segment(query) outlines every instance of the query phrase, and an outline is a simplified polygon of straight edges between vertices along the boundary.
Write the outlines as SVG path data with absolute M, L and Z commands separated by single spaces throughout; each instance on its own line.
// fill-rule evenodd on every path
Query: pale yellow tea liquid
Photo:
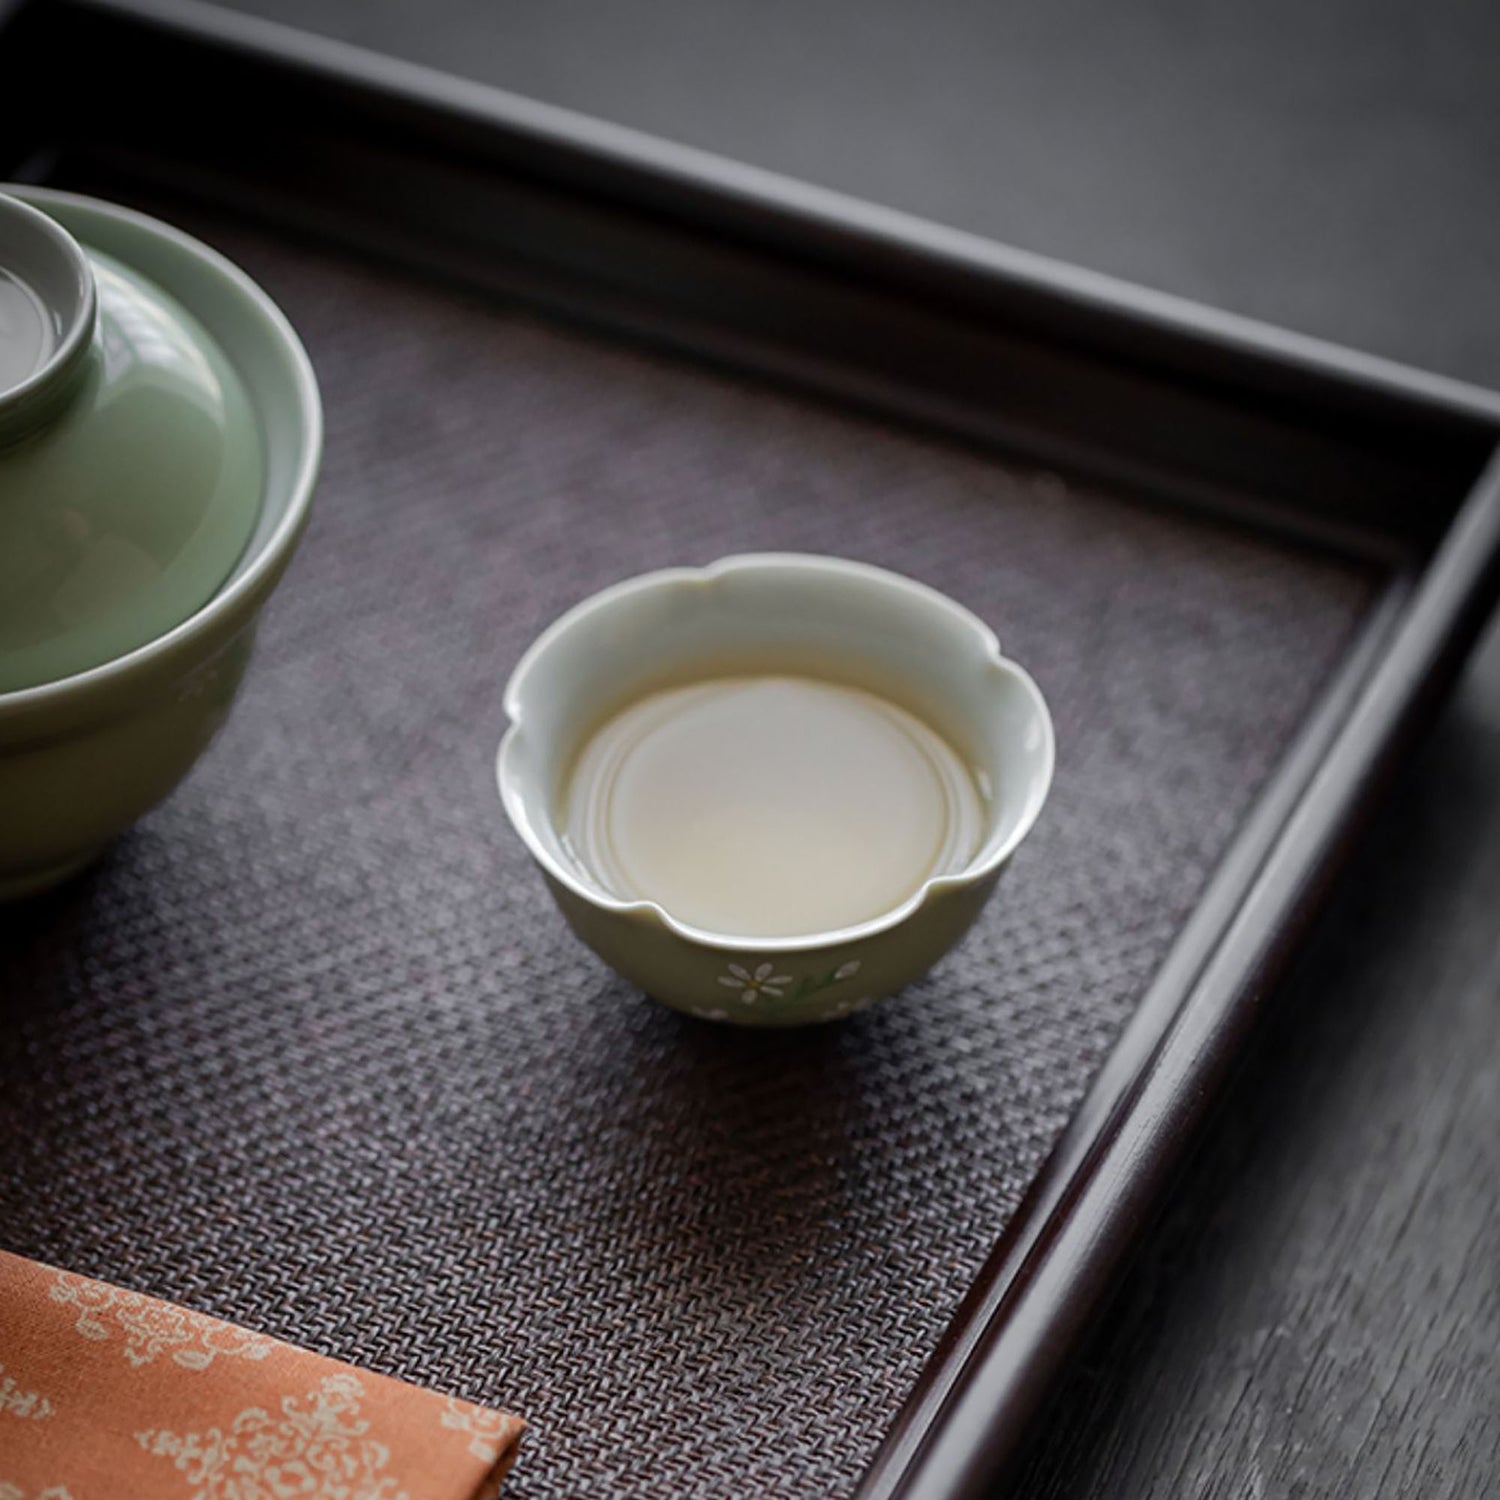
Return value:
M 861 690 L 794 675 L 718 678 L 649 695 L 612 718 L 586 743 L 567 786 L 566 835 L 575 858 L 618 898 L 651 899 L 684 923 L 728 937 L 790 937 L 842 929 L 893 910 L 932 876 L 959 870 L 973 857 L 983 833 L 983 798 L 974 778 L 952 748 L 931 728 L 895 704 Z

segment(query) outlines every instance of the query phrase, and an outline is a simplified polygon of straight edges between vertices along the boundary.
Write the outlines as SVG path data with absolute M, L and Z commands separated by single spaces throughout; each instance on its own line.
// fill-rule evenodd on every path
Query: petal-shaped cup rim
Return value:
M 512 671 L 502 700 L 509 723 L 496 755 L 496 778 L 502 806 L 531 856 L 554 882 L 598 910 L 653 924 L 701 947 L 738 955 L 751 948 L 767 955 L 814 951 L 853 944 L 904 925 L 944 893 L 971 887 L 998 873 L 1033 828 L 1050 791 L 1055 765 L 1055 734 L 1045 699 L 1029 672 L 1003 654 L 996 632 L 970 610 L 928 585 L 889 570 L 843 558 L 787 552 L 733 554 L 699 567 L 669 567 L 634 576 L 593 594 L 568 609 L 535 639 Z M 808 576 L 857 578 L 919 598 L 981 643 L 985 669 L 1022 688 L 1042 737 L 1040 769 L 1027 786 L 1021 812 L 1005 839 L 988 842 L 963 870 L 931 876 L 900 905 L 855 925 L 787 937 L 753 937 L 713 931 L 680 920 L 655 900 L 614 896 L 557 858 L 536 831 L 517 762 L 525 734 L 526 702 L 546 673 L 546 661 L 554 644 L 600 613 L 637 594 L 672 589 L 702 591 L 744 572 L 770 568 L 804 572 Z

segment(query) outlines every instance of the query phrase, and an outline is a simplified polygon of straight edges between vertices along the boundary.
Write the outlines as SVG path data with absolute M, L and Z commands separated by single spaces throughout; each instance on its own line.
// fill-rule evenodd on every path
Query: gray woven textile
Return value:
M 90 875 L 0 919 L 0 1246 L 184 1302 L 341 1358 L 524 1413 L 534 1422 L 509 1491 L 516 1499 L 847 1495 L 948 1319 L 1373 595 L 1361 570 L 1166 511 L 1155 511 L 846 414 L 577 335 L 331 256 L 211 224 L 206 233 L 259 277 L 301 328 L 323 380 L 330 428 L 325 478 L 305 546 L 265 619 L 257 662 L 232 723 L 189 781 Z M 929 980 L 855 1020 L 807 1033 L 741 1034 L 678 1018 L 621 985 L 570 938 L 500 814 L 491 776 L 505 675 L 532 635 L 573 600 L 636 570 L 766 547 L 836 552 L 896 568 L 945 589 L 990 621 L 1051 699 L 1061 750 L 1054 800 L 975 933 Z

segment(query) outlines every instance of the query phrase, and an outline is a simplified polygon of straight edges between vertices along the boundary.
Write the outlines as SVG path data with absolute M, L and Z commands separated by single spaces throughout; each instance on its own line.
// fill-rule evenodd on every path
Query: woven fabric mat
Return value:
M 339 258 L 212 223 L 205 233 L 265 283 L 303 331 L 324 385 L 329 424 L 326 475 L 304 547 L 265 618 L 257 661 L 232 723 L 186 784 L 90 876 L 0 918 L 0 1245 L 182 1302 L 341 1358 L 525 1414 L 535 1423 L 508 1492 L 520 1500 L 849 1493 L 925 1359 L 1373 595 L 1374 579 L 1355 568 L 540 323 Z M 846 553 L 928 580 L 988 619 L 1050 697 L 1061 750 L 1053 801 L 976 931 L 925 983 L 849 1022 L 805 1033 L 747 1034 L 680 1019 L 618 983 L 565 930 L 499 810 L 491 773 L 506 673 L 534 634 L 573 600 L 640 569 L 766 547 Z

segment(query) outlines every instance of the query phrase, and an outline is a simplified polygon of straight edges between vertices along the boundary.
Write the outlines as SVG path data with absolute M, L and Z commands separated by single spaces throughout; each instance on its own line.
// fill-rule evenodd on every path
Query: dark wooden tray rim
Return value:
M 1064 1135 L 960 1306 L 862 1483 L 858 1500 L 946 1500 L 983 1495 L 1016 1457 L 1071 1348 L 1104 1297 L 1254 1031 L 1274 985 L 1392 775 L 1450 684 L 1500 590 L 1500 396 L 1191 305 L 571 113 L 188 0 L 35 0 L 11 18 L 0 46 L 0 176 L 39 181 L 80 160 L 132 174 L 580 320 L 1122 486 L 1149 502 L 1205 508 L 1382 565 L 1389 580 L 1359 637 L 1256 806 Z

